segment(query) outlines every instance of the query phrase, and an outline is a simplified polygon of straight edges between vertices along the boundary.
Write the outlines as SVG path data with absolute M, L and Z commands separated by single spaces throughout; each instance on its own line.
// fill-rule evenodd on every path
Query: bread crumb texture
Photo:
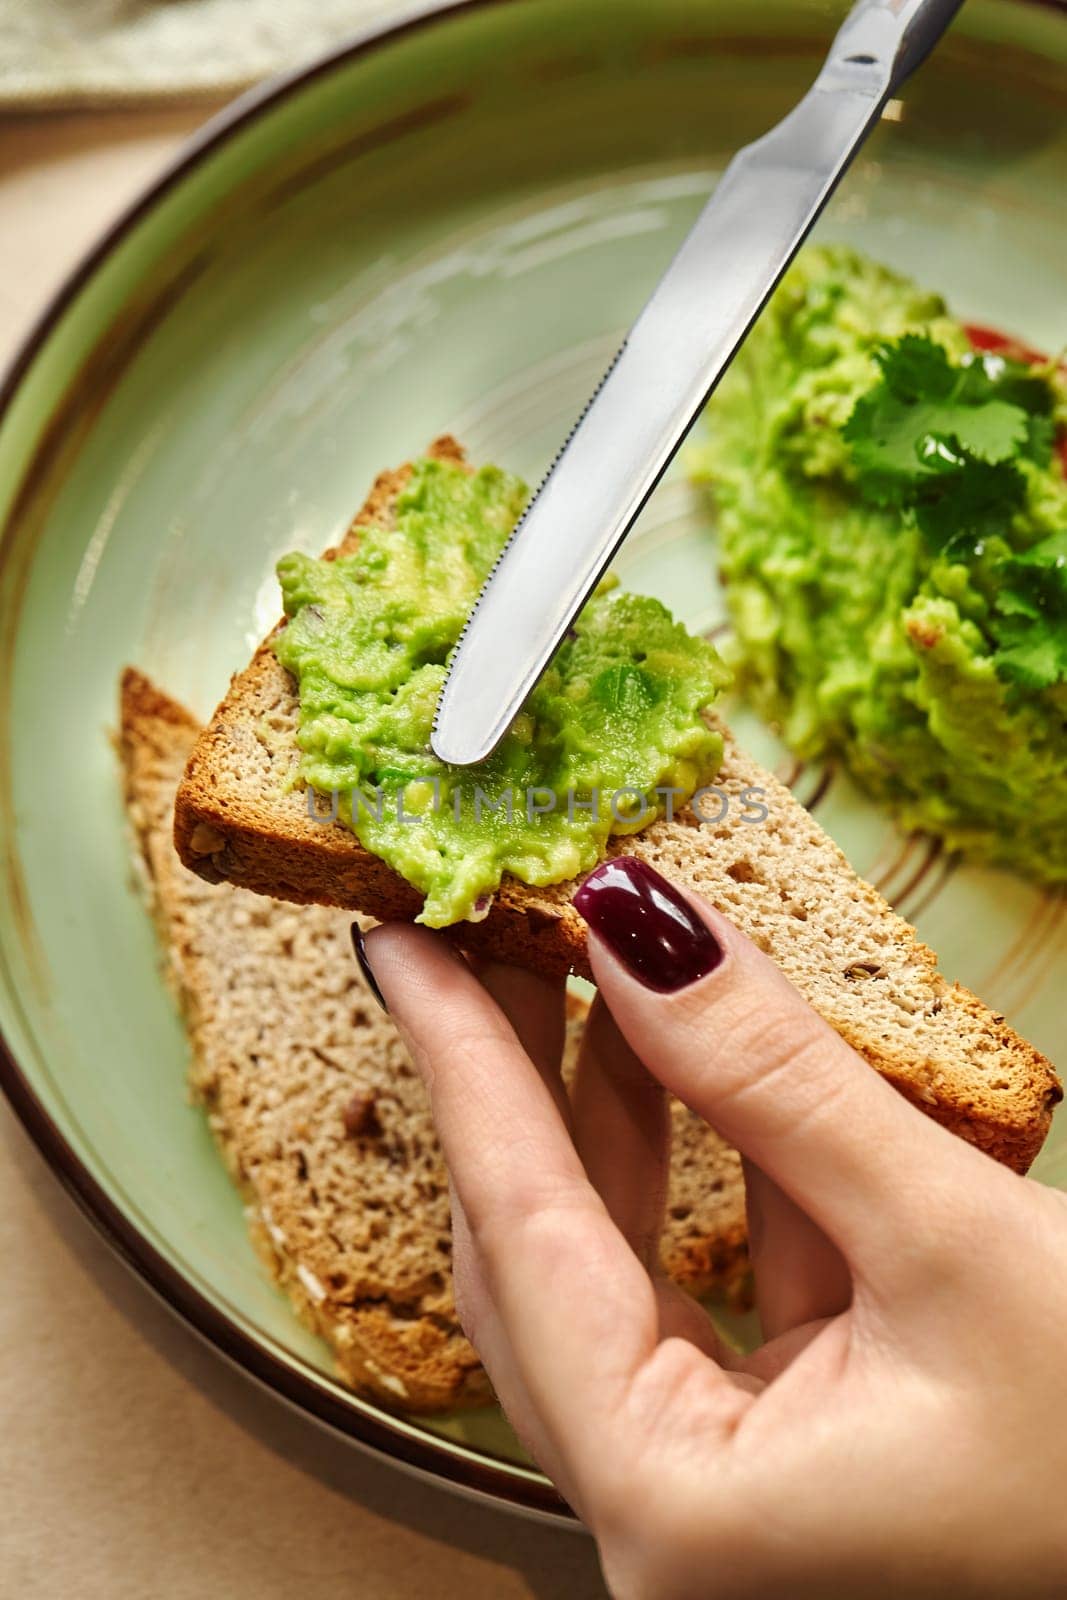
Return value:
M 183 866 L 173 849 L 172 818 L 175 790 L 200 730 L 192 718 L 135 671 L 122 681 L 120 744 L 127 806 L 171 985 L 187 1023 L 192 1046 L 191 1083 L 229 1170 L 245 1197 L 247 1219 L 256 1248 L 307 1326 L 330 1343 L 340 1377 L 364 1394 L 404 1410 L 431 1411 L 488 1402 L 489 1382 L 455 1315 L 446 1173 L 421 1082 L 392 1024 L 369 994 L 351 953 L 351 912 L 317 904 L 299 905 L 207 880 Z M 740 1303 L 749 1295 L 740 1159 L 706 1125 L 677 1103 L 672 1106 L 674 1140 L 662 1261 L 672 1277 L 695 1294 L 718 1289 Z M 574 997 L 569 1001 L 567 1075 L 573 1074 L 585 1007 Z M 267 729 L 287 736 L 292 724 L 280 710 Z M 251 734 L 250 749 L 267 752 L 262 731 Z

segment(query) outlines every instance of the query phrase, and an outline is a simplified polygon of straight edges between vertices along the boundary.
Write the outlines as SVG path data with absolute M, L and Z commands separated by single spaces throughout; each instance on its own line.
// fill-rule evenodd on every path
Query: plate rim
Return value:
M 246 1377 L 348 1442 L 412 1475 L 485 1506 L 504 1509 L 555 1527 L 581 1529 L 578 1519 L 547 1478 L 517 1464 L 497 1462 L 470 1447 L 427 1433 L 412 1437 L 393 1425 L 385 1408 L 360 1410 L 295 1355 L 288 1359 L 244 1329 L 176 1267 L 125 1213 L 79 1156 L 35 1090 L 0 1029 L 0 1087 L 15 1116 L 67 1194 L 116 1255 L 178 1319 Z M 204 122 L 80 255 L 30 325 L 0 376 L 0 425 L 1 429 L 28 373 L 67 310 L 124 239 L 172 189 L 240 131 L 316 81 L 410 34 L 478 11 L 520 4 L 522 0 L 426 0 L 388 21 L 370 25 L 286 74 L 276 75 L 235 97 Z M 1067 14 L 1067 0 L 1004 0 L 1008 3 Z
M 175 1316 L 245 1376 L 343 1439 L 419 1478 L 481 1504 L 566 1529 L 581 1528 L 576 1515 L 545 1476 L 517 1463 L 498 1462 L 469 1446 L 427 1432 L 415 1434 L 394 1426 L 387 1411 L 366 1401 L 364 1411 L 294 1354 L 289 1360 L 243 1328 L 174 1265 L 110 1195 L 76 1151 L 36 1091 L 6 1037 L 0 1029 L 0 1087 L 15 1116 L 69 1197 L 116 1255 Z M 237 96 L 204 122 L 81 254 L 24 334 L 0 381 L 0 425 L 1 429 L 25 378 L 62 317 L 113 252 L 170 191 L 241 130 L 311 84 L 410 34 L 468 13 L 520 2 L 516 0 L 430 0 L 388 21 L 362 29 L 289 73 L 275 76 Z

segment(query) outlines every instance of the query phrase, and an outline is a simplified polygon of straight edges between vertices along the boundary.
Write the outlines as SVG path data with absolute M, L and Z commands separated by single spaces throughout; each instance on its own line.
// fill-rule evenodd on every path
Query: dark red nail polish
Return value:
M 368 989 L 383 1011 L 388 1012 L 388 1008 L 372 969 L 366 950 L 363 932 L 358 922 L 351 925 L 351 936 L 355 957 Z
M 675 992 L 708 975 L 720 965 L 726 952 L 713 933 L 679 892 L 654 869 L 633 857 L 622 856 L 601 865 L 585 880 L 572 902 L 589 925 L 630 972 L 647 987 L 662 993 Z

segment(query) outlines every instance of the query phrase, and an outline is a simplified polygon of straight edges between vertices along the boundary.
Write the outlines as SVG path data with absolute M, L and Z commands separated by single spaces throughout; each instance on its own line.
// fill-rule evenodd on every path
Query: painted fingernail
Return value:
M 355 956 L 361 972 L 369 990 L 384 1012 L 388 1013 L 388 1007 L 376 979 L 367 954 L 363 931 L 357 922 L 351 925 L 351 937 Z
M 587 878 L 574 897 L 574 905 L 592 929 L 634 977 L 648 988 L 664 993 L 675 992 L 708 975 L 720 965 L 726 953 L 716 937 L 680 893 L 654 869 L 633 857 L 623 856 L 602 864 Z

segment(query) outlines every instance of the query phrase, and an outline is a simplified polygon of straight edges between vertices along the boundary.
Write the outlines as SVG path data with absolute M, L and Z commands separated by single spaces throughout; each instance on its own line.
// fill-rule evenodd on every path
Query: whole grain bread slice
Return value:
M 742 821 L 736 804 L 718 826 L 701 821 L 689 808 L 611 846 L 613 854 L 631 853 L 710 900 L 770 954 L 817 1010 L 898 1089 L 930 1115 L 1014 1169 L 1025 1172 L 1042 1144 L 1062 1088 L 1049 1062 L 970 992 L 940 974 L 936 957 L 870 885 L 856 875 L 840 850 L 782 784 L 743 753 L 724 727 L 725 760 L 715 783 L 733 796 L 749 786 L 762 790 L 769 816 L 760 826 Z M 295 783 L 299 705 L 294 681 L 278 661 L 268 638 L 238 676 L 194 747 L 175 802 L 175 843 L 184 863 L 208 881 L 232 883 L 290 901 L 357 908 L 382 920 L 414 918 L 422 904 L 418 892 L 365 849 L 343 824 L 310 817 L 305 790 Z M 505 878 L 485 919 L 451 931 L 470 948 L 548 973 L 589 973 L 584 923 L 571 904 L 576 882 L 538 890 Z M 410 466 L 380 476 L 335 555 L 355 549 L 363 525 L 387 523 Z M 462 464 L 463 449 L 447 436 L 433 443 L 428 454 Z
M 248 1221 L 258 1250 L 307 1325 L 330 1342 L 340 1375 L 356 1389 L 407 1409 L 428 1411 L 489 1400 L 486 1376 L 456 1320 L 450 1265 L 451 1245 L 446 1174 L 422 1086 L 393 1026 L 371 998 L 351 956 L 350 913 L 320 906 L 298 907 L 226 885 L 210 885 L 181 865 L 172 843 L 173 795 L 200 729 L 189 714 L 131 669 L 122 677 L 119 739 L 127 806 L 170 981 L 191 1035 L 191 1092 L 204 1107 L 224 1160 L 245 1196 Z M 670 1276 L 696 1294 L 716 1290 L 742 1302 L 747 1295 L 744 1195 L 739 1158 L 703 1123 L 676 1102 L 663 1262 Z M 567 1073 L 573 1068 L 585 1007 L 571 996 Z

